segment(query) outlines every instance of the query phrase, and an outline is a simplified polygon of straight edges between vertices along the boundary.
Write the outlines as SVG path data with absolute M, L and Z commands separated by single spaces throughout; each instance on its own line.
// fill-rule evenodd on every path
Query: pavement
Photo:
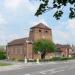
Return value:
M 15 63 L 14 65 L 6 67 L 5 66 L 3 70 L 1 66 L 0 69 L 0 75 L 75 75 L 75 60 L 69 60 L 71 61 L 66 61 L 60 62 L 56 61 L 58 62 L 49 62 L 35 63 Z

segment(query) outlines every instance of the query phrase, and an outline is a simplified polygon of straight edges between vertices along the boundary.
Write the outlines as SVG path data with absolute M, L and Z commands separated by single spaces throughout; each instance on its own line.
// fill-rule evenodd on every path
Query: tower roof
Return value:
M 51 30 L 52 29 L 48 27 L 42 23 L 40 23 L 30 28 L 38 28 L 47 29 Z

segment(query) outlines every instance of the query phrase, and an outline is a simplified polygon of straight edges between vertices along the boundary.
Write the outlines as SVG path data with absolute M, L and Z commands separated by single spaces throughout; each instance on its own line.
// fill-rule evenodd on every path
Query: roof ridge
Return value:
M 25 43 L 27 39 L 30 40 L 28 38 L 30 37 L 25 37 L 27 38 L 21 38 L 13 40 L 7 44 L 9 45 L 20 44 L 24 44 L 24 41 Z
M 41 28 L 48 29 L 52 29 L 50 28 L 46 25 L 42 23 L 40 23 L 30 28 Z

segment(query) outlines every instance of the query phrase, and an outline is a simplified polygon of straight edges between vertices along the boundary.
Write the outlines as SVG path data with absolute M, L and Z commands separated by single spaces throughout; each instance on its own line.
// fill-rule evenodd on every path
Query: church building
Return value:
M 25 59 L 25 57 L 28 59 L 37 59 L 37 58 L 41 59 L 40 55 L 39 54 L 35 54 L 32 49 L 34 49 L 32 47 L 34 46 L 32 46 L 34 41 L 41 40 L 42 39 L 46 39 L 50 41 L 52 41 L 52 32 L 51 28 L 48 27 L 42 23 L 40 23 L 30 28 L 29 37 L 24 38 L 16 39 L 8 43 L 6 47 L 7 55 L 8 58 L 14 60 L 14 59 L 21 60 Z M 46 56 L 46 58 L 49 58 L 49 56 Z

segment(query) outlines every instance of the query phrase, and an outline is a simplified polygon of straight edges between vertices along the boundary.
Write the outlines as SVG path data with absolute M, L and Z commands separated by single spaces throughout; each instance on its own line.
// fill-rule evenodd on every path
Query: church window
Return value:
M 38 31 L 41 32 L 41 30 Z
M 47 29 L 45 32 L 48 33 Z

